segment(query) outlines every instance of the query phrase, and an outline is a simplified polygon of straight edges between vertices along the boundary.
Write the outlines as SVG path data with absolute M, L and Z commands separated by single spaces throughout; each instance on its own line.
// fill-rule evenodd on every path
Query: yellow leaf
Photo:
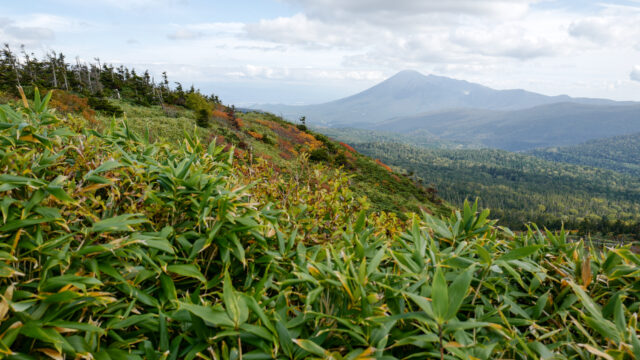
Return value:
M 590 345 L 586 344 L 579 344 L 579 346 L 584 348 L 592 354 L 608 360 L 615 360 L 612 356 Z
M 85 187 L 80 190 L 80 193 L 82 193 L 97 190 L 101 188 L 109 186 L 111 184 L 92 184 L 92 185 Z
M 27 99 L 23 89 L 21 86 L 18 86 L 18 90 L 20 94 L 23 104 L 25 108 L 29 108 L 28 100 Z
M 590 283 L 591 283 L 592 277 L 591 268 L 590 264 L 591 262 L 589 258 L 588 258 L 583 261 L 582 266 L 581 272 L 582 282 L 582 287 L 586 290 Z
M 37 349 L 37 351 L 41 352 L 53 359 L 58 360 L 64 360 L 63 356 L 57 351 L 53 349 L 47 348 L 39 348 L 41 349 Z
M 445 347 L 448 347 L 459 348 L 464 346 L 459 343 L 454 341 L 453 341 L 445 344 Z
M 74 333 L 78 331 L 77 329 L 66 328 L 58 327 L 54 327 L 55 331 L 62 334 L 65 333 Z
M 13 292 L 15 287 L 12 283 L 5 291 L 5 293 L 3 297 L 2 295 L 2 300 L 0 303 L 0 322 L 2 321 L 4 317 L 7 313 L 9 309 L 9 306 L 8 301 L 13 299 Z
M 36 143 L 40 143 L 40 141 L 34 137 L 32 136 L 34 135 L 28 134 L 30 135 L 21 136 L 19 139 L 19 140 L 24 141 Z
M 376 359 L 374 357 L 370 357 L 376 350 L 375 348 L 371 347 L 369 347 L 362 353 L 355 358 L 357 360 L 372 360 Z

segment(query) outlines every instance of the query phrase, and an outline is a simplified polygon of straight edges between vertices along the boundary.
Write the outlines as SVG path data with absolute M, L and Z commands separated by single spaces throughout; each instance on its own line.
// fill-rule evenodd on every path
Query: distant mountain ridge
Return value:
M 561 102 L 513 111 L 500 111 L 465 109 L 428 113 L 396 118 L 373 125 L 373 129 L 378 130 L 411 133 L 424 129 L 435 136 L 452 141 L 467 141 L 471 140 L 489 147 L 515 151 L 519 151 L 545 147 L 574 145 L 595 139 L 640 132 L 640 105 L 591 105 L 567 102 Z
M 489 110 L 516 110 L 560 102 L 573 102 L 582 104 L 601 105 L 630 104 L 630 102 L 620 102 L 604 99 L 572 98 L 566 95 L 548 96 L 519 89 L 509 90 L 496 90 L 482 85 L 435 75 L 424 75 L 414 70 L 405 70 L 370 88 L 352 96 L 321 104 L 300 106 L 278 105 L 260 105 L 255 108 L 280 114 L 293 120 L 304 115 L 311 124 L 330 126 L 359 126 L 376 123 L 396 117 L 414 115 L 422 113 L 467 108 Z
M 529 150 L 534 148 L 571 145 L 598 138 L 640 132 L 640 102 L 621 102 L 605 99 L 573 98 L 566 95 L 548 96 L 523 90 L 497 90 L 467 81 L 432 75 L 425 76 L 417 71 L 403 71 L 372 87 L 354 95 L 327 103 L 304 106 L 265 105 L 258 108 L 295 120 L 304 115 L 310 125 L 339 128 L 345 127 L 387 131 L 409 134 L 419 132 L 432 134 L 444 140 L 480 144 L 485 146 L 515 151 Z

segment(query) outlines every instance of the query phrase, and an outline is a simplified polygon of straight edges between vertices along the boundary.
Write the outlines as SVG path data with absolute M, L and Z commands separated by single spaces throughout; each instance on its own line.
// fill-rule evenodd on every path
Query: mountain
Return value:
M 547 96 L 523 90 L 497 90 L 467 81 L 432 75 L 426 76 L 416 71 L 406 70 L 360 93 L 341 99 L 321 104 L 304 106 L 270 105 L 261 105 L 256 108 L 282 115 L 287 118 L 294 120 L 304 115 L 309 123 L 317 125 L 342 126 L 365 126 L 392 118 L 453 109 L 466 108 L 489 110 L 519 110 L 552 103 L 567 102 L 596 105 L 612 105 L 620 103 L 611 100 L 578 98 L 572 98 L 566 95 L 556 96 Z
M 530 151 L 530 154 L 543 159 L 558 162 L 590 166 L 613 170 L 618 172 L 640 177 L 640 133 L 635 133 L 630 135 L 618 136 L 588 141 L 588 142 L 576 145 L 564 147 L 554 147 Z
M 562 102 L 513 111 L 502 111 L 471 109 L 460 109 L 393 118 L 387 121 L 372 125 L 372 129 L 399 132 L 408 134 L 420 130 L 426 130 L 431 134 L 450 141 L 472 141 L 480 143 L 487 147 L 497 148 L 514 151 L 519 151 L 545 147 L 574 145 L 594 139 L 640 132 L 640 105 L 594 105 L 569 102 Z

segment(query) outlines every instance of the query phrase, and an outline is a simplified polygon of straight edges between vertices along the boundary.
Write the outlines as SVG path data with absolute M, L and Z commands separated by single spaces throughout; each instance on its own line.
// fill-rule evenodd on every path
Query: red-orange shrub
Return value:
M 390 172 L 392 172 L 392 169 L 387 165 L 383 163 L 378 159 L 376 159 L 375 162 L 379 165 L 383 167 L 385 169 Z
M 95 111 L 90 108 L 87 98 L 80 97 L 62 90 L 54 90 L 49 106 L 56 109 L 62 114 L 66 115 L 71 114 L 81 115 L 86 119 L 92 122 L 95 122 Z
M 343 142 L 338 143 L 350 152 L 355 153 L 356 153 L 356 150 L 354 148 L 347 144 Z

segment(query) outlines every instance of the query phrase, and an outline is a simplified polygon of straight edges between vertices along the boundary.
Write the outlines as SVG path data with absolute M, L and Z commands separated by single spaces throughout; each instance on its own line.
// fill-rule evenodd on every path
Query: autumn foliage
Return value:
M 49 106 L 56 109 L 60 113 L 64 115 L 72 114 L 81 115 L 93 123 L 95 120 L 95 111 L 90 108 L 87 98 L 80 97 L 62 90 L 54 90 Z
M 385 169 L 390 172 L 393 172 L 393 170 L 387 165 L 383 163 L 378 159 L 376 159 L 375 162 L 379 165 Z
M 347 144 L 343 142 L 340 142 L 338 143 L 350 152 L 352 153 L 356 153 L 356 150 L 354 148 Z

